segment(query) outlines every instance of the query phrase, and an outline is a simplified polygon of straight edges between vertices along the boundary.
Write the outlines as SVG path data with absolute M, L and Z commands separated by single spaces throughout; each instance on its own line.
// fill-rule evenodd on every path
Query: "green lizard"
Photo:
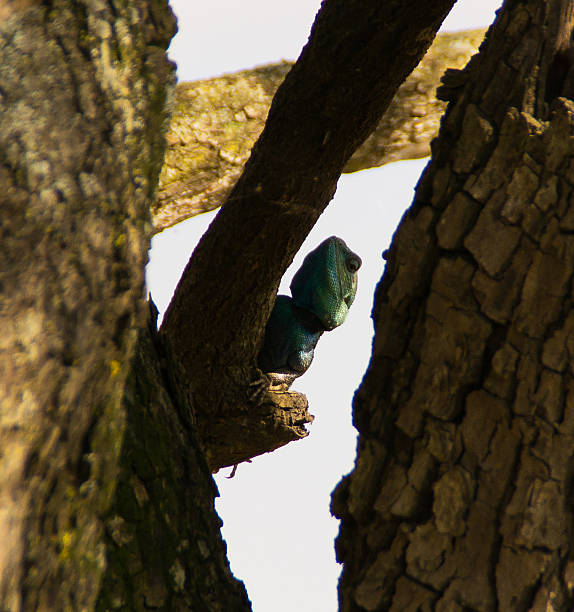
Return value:
M 343 240 L 334 236 L 325 240 L 314 250 L 307 255 L 301 267 L 294 276 L 290 286 L 292 296 L 278 295 L 266 327 L 263 345 L 258 358 L 258 364 L 262 371 L 269 374 L 273 383 L 286 383 L 288 387 L 294 379 L 305 373 L 313 360 L 314 350 L 323 332 L 332 330 L 344 322 L 356 295 L 357 283 L 357 272 L 362 263 L 360 257 L 349 249 Z

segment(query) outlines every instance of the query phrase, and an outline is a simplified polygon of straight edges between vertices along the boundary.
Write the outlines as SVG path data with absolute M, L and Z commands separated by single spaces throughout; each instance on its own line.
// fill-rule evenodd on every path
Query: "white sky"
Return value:
M 337 608 L 337 582 L 341 567 L 335 562 L 333 543 L 339 524 L 329 513 L 330 493 L 341 477 L 353 468 L 357 433 L 351 422 L 351 401 L 369 362 L 373 329 L 370 315 L 375 286 L 383 271 L 382 251 L 386 249 L 402 214 L 412 199 L 414 187 L 427 159 L 393 164 L 341 177 L 335 198 L 314 228 L 284 278 L 280 291 L 287 294 L 291 276 L 299 267 L 305 254 L 330 235 L 340 235 L 362 258 L 357 299 L 344 326 L 321 337 L 311 369 L 293 385 L 306 394 L 315 419 L 308 438 L 239 466 L 236 477 L 227 480 L 228 469 L 215 476 L 221 496 L 215 504 L 224 522 L 223 533 L 234 574 L 245 582 L 255 612 L 334 612 Z M 170 48 L 170 55 L 178 64 L 179 80 L 196 80 L 283 59 L 296 59 L 305 42 L 320 1 L 316 0 L 291 0 L 282 3 L 259 0 L 213 0 L 209 2 L 171 1 L 179 22 L 179 31 Z M 188 220 L 153 238 L 148 269 L 148 286 L 160 311 L 164 311 L 191 252 L 215 214 L 211 212 Z M 500 0 L 459 0 L 442 29 L 456 30 L 487 26 L 493 19 Z

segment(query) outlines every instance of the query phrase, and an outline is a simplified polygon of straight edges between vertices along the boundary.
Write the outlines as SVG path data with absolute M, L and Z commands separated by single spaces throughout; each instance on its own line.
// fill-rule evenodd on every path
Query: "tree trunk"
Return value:
M 169 359 L 169 353 L 158 356 L 145 325 L 144 272 L 150 236 L 149 206 L 154 197 L 164 149 L 166 99 L 174 85 L 173 65 L 167 61 L 165 51 L 176 25 L 166 2 L 137 0 L 133 2 L 44 3 L 18 2 L 0 4 L 0 188 L 2 195 L 2 227 L 0 257 L 1 322 L 0 365 L 0 610 L 91 610 L 100 596 L 100 609 L 187 606 L 197 610 L 248 610 L 250 606 L 241 583 L 231 578 L 213 504 L 217 491 L 191 432 L 189 407 L 166 381 L 159 364 Z
M 354 421 L 361 434 L 355 470 L 340 483 L 333 496 L 333 511 L 343 519 L 336 552 L 344 567 L 339 589 L 341 610 L 573 610 L 574 564 L 571 560 L 574 411 L 572 279 L 574 272 L 574 102 L 574 50 L 572 43 L 574 12 L 571 1 L 508 0 L 480 53 L 465 70 L 466 84 L 455 91 L 433 148 L 433 158 L 418 187 L 414 203 L 403 220 L 387 256 L 388 265 L 376 295 L 374 314 L 376 330 L 372 360 L 354 404 Z

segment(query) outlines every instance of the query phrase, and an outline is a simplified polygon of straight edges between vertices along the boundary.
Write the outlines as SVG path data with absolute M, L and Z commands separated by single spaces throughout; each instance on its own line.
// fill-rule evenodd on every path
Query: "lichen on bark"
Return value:
M 2 298 L 0 356 L 0 435 L 3 444 L 0 459 L 0 531 L 4 537 L 0 552 L 0 595 L 3 609 L 88 609 L 94 606 L 106 561 L 101 516 L 112 500 L 125 423 L 122 395 L 136 339 L 135 328 L 142 323 L 144 270 L 149 242 L 149 201 L 155 191 L 164 142 L 165 101 L 173 84 L 173 66 L 166 60 L 165 49 L 174 31 L 174 21 L 166 2 L 142 2 L 14 3 L 0 13 L 0 129 L 2 212 L 0 267 Z

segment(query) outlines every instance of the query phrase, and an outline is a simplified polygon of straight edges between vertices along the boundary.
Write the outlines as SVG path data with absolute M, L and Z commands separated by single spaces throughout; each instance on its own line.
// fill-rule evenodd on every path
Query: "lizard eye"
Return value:
M 362 263 L 361 259 L 358 256 L 354 255 L 352 256 L 347 258 L 346 261 L 346 265 L 348 270 L 353 273 L 357 272 L 359 268 L 360 268 Z

